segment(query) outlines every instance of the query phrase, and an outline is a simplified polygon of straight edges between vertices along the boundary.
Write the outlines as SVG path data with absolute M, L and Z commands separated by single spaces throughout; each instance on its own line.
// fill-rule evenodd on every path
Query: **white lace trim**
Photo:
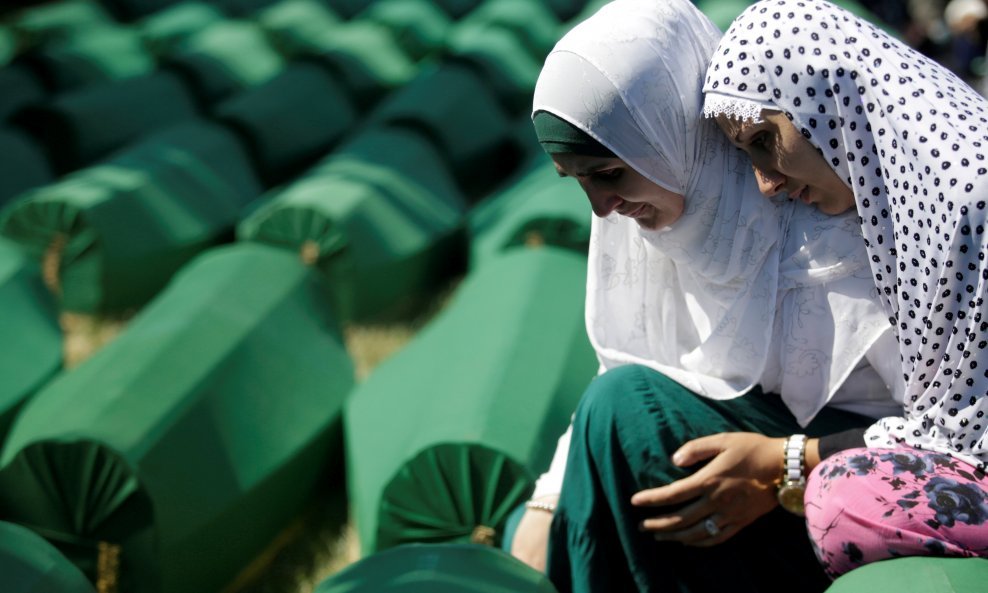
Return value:
M 712 118 L 721 115 L 726 115 L 731 118 L 738 119 L 742 121 L 749 120 L 753 123 L 761 123 L 761 113 L 763 109 L 779 110 L 776 106 L 770 102 L 728 96 L 714 92 L 707 92 L 704 100 L 703 113 L 705 117 Z

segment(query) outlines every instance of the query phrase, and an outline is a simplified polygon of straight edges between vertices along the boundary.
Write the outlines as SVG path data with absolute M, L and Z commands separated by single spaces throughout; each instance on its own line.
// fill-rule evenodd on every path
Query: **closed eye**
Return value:
M 594 172 L 593 176 L 598 179 L 608 181 L 612 181 L 618 179 L 623 174 L 623 169 L 618 167 Z

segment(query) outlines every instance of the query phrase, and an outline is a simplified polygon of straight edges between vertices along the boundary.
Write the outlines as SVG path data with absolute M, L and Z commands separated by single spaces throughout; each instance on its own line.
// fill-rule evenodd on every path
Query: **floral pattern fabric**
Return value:
M 807 525 L 817 555 L 828 575 L 834 578 L 862 564 L 893 557 L 923 555 L 931 556 L 988 557 L 988 479 L 984 472 L 965 462 L 944 454 L 909 448 L 892 449 L 854 449 L 843 451 L 824 460 L 810 475 L 805 498 Z

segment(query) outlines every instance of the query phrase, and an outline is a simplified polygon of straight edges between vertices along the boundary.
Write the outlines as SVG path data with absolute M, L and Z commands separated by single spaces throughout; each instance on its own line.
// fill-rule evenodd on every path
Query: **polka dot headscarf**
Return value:
M 748 117 L 768 103 L 783 111 L 853 190 L 873 274 L 898 337 L 907 392 L 904 417 L 884 419 L 867 431 L 870 446 L 886 446 L 897 442 L 950 453 L 983 466 L 988 459 L 985 436 L 988 419 L 988 319 L 984 318 L 988 270 L 985 228 L 988 191 L 988 103 L 952 73 L 863 20 L 823 0 L 766 0 L 752 5 L 729 28 L 715 52 L 705 80 L 705 114 Z

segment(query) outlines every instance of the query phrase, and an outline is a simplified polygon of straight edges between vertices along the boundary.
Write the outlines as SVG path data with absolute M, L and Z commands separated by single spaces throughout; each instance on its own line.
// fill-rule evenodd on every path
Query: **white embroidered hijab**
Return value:
M 954 454 L 978 464 L 988 462 L 985 436 L 988 420 L 988 319 L 984 319 L 988 272 L 985 226 L 988 195 L 988 103 L 955 75 L 870 24 L 829 3 L 816 0 L 771 0 L 754 4 L 734 22 L 717 49 L 706 78 L 706 114 L 752 114 L 751 102 L 769 101 L 787 114 L 836 172 L 852 187 L 876 285 L 880 288 L 886 310 L 897 331 L 907 403 L 903 418 L 886 418 L 868 430 L 867 439 L 870 446 L 888 446 L 898 442 Z
M 747 156 L 729 144 L 712 121 L 701 118 L 703 72 L 721 34 L 688 0 L 615 0 L 563 37 L 548 57 L 535 89 L 533 112 L 549 111 L 589 134 L 654 183 L 686 197 L 686 213 L 667 230 L 644 231 L 633 220 L 616 214 L 593 220 L 586 309 L 588 334 L 604 369 L 634 362 L 654 368 L 699 394 L 716 399 L 736 398 L 760 382 L 765 390 L 779 392 L 798 421 L 805 425 L 829 400 L 875 340 L 889 328 L 872 285 L 855 217 L 826 217 L 800 204 L 774 204 L 759 194 Z

